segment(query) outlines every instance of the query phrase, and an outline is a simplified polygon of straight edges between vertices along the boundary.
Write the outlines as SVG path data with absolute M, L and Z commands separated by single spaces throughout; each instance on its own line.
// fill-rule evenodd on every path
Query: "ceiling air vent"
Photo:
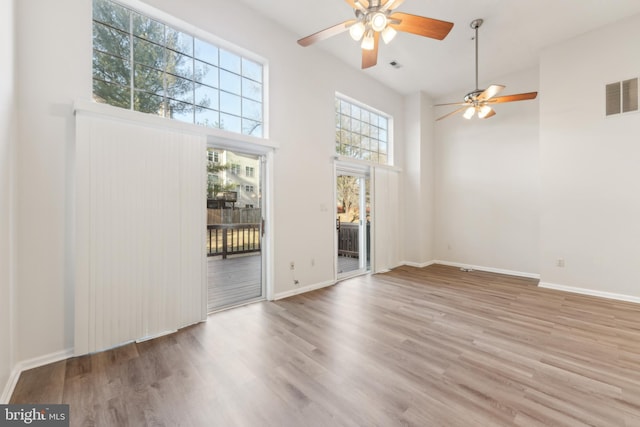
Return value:
M 630 112 L 638 110 L 638 78 L 627 80 L 606 85 L 606 116 Z

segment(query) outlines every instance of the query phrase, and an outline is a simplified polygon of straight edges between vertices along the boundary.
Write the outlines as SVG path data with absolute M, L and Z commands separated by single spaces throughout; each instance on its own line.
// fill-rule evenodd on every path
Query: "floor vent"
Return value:
M 606 85 L 606 116 L 630 112 L 638 110 L 638 77 L 620 82 L 612 83 Z

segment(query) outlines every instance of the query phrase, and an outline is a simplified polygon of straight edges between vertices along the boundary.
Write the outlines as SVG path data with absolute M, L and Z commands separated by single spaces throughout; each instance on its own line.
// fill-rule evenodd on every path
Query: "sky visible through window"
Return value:
M 93 0 L 93 97 L 95 101 L 105 103 L 119 107 L 167 117 L 180 121 L 224 129 L 233 132 L 263 137 L 263 65 L 186 33 L 108 0 Z

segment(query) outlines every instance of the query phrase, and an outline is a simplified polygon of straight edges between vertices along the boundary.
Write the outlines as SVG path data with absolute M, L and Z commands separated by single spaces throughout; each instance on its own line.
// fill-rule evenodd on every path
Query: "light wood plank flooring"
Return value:
M 422 269 L 402 267 L 386 274 L 353 278 L 332 287 L 274 302 L 263 302 L 212 315 L 207 322 L 158 339 L 49 365 L 22 374 L 12 402 L 70 403 L 72 425 L 263 426 L 640 426 L 640 306 L 538 288 L 534 280 L 477 272 L 464 273 L 452 267 L 432 266 Z

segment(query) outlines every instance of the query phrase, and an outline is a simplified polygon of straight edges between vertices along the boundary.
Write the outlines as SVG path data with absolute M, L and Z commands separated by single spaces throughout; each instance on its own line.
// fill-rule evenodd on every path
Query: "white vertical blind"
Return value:
M 374 234 L 374 272 L 380 272 L 397 267 L 401 261 L 400 247 L 398 243 L 400 234 L 399 213 L 399 175 L 398 171 L 375 167 L 374 169 L 374 216 L 373 220 Z
M 206 139 L 201 136 L 78 112 L 76 120 L 76 177 L 77 181 L 76 202 L 76 314 L 75 353 L 82 354 L 112 347 L 130 341 L 158 335 L 206 319 L 206 288 L 204 235 L 206 227 L 206 157 Z

